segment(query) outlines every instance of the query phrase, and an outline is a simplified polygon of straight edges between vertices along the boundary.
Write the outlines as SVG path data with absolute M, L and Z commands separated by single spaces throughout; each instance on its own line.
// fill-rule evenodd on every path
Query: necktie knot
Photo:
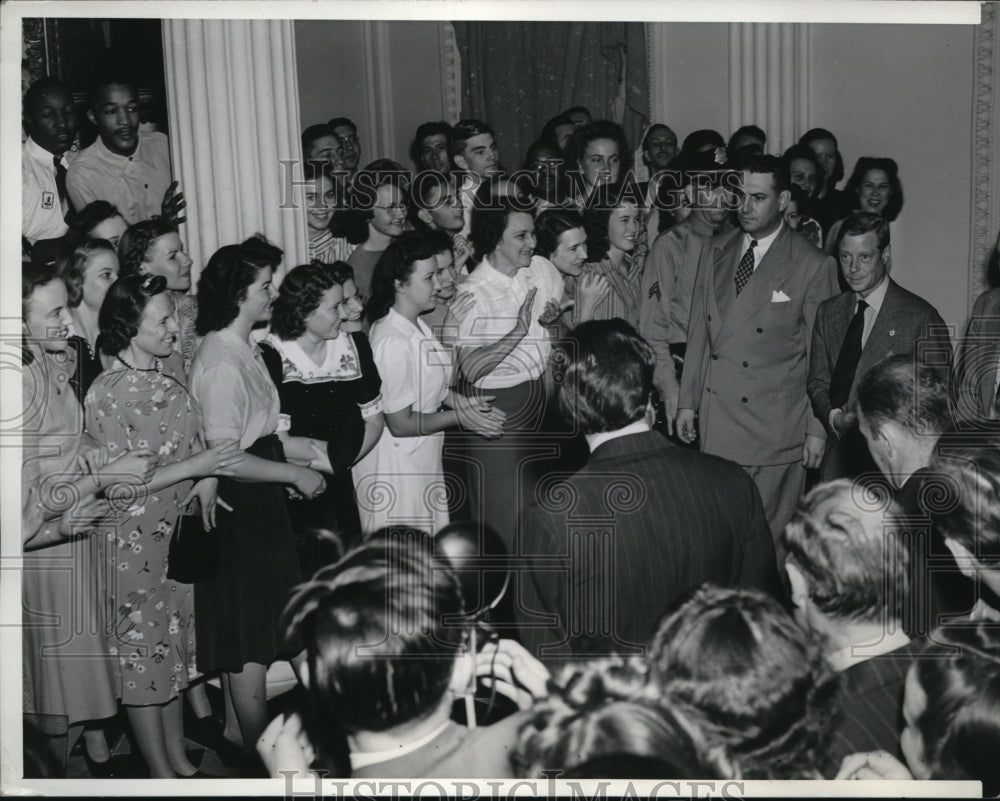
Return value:
M 736 294 L 739 295 L 753 274 L 754 270 L 754 250 L 758 243 L 756 240 L 751 240 L 747 249 L 740 260 L 735 277 L 735 282 Z

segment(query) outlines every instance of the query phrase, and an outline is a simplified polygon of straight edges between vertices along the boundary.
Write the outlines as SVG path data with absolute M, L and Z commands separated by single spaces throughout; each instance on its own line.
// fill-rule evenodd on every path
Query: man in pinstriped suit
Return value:
M 707 581 L 723 586 L 780 591 L 773 545 L 757 488 L 744 471 L 731 462 L 674 445 L 650 426 L 655 358 L 651 347 L 622 319 L 582 323 L 568 336 L 575 352 L 569 353 L 559 391 L 560 410 L 586 437 L 591 453 L 588 463 L 575 475 L 550 476 L 539 485 L 534 503 L 526 509 L 522 531 L 516 612 L 525 646 L 542 661 L 612 652 L 641 655 L 661 616 L 679 596 Z

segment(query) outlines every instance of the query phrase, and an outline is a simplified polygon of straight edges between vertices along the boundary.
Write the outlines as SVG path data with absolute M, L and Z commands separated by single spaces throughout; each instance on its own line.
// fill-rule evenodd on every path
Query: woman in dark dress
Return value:
M 330 266 L 316 261 L 292 269 L 285 277 L 272 308 L 270 333 L 260 349 L 280 397 L 282 414 L 289 418 L 289 428 L 281 435 L 287 457 L 325 473 L 327 484 L 325 492 L 313 501 L 295 503 L 290 510 L 299 545 L 303 577 L 311 576 L 320 568 L 339 559 L 342 553 L 360 541 L 361 527 L 350 468 L 375 446 L 384 428 L 381 403 L 381 382 L 366 334 L 340 332 L 345 315 L 344 283 L 353 276 L 349 267 L 341 262 Z
M 265 668 L 285 652 L 279 618 L 293 587 L 302 579 L 286 503 L 286 486 L 293 488 L 297 496 L 313 499 L 325 490 L 323 475 L 306 467 L 286 463 L 278 436 L 279 397 L 251 334 L 252 328 L 268 320 L 275 293 L 271 285 L 273 270 L 280 262 L 282 250 L 256 238 L 239 245 L 224 246 L 211 257 L 199 280 L 197 330 L 203 338 L 191 366 L 189 387 L 201 406 L 204 434 L 208 447 L 235 439 L 248 454 L 230 479 L 220 480 L 219 499 L 233 510 L 217 512 L 217 537 L 220 549 L 219 571 L 215 578 L 196 584 L 195 603 L 198 669 L 204 673 L 221 671 L 232 700 L 240 736 L 248 758 L 255 759 L 254 745 L 267 723 Z
M 107 240 L 91 239 L 80 242 L 60 267 L 60 276 L 66 285 L 74 332 L 68 341 L 76 356 L 76 368 L 70 379 L 70 383 L 81 405 L 91 384 L 104 368 L 97 342 L 99 333 L 98 314 L 108 289 L 117 280 L 119 263 L 115 249 Z

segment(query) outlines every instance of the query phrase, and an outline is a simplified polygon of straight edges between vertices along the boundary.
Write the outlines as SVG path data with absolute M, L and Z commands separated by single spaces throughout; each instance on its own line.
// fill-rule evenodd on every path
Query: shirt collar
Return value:
M 398 758 L 417 750 L 439 736 L 452 721 L 446 720 L 439 726 L 422 736 L 404 745 L 394 748 L 386 749 L 379 751 L 369 751 L 365 752 L 353 751 L 349 755 L 352 771 L 360 768 Z
M 756 257 L 758 264 L 781 232 L 785 223 L 781 221 L 776 229 L 770 234 L 761 238 L 756 238 L 757 245 L 756 250 L 758 255 Z M 749 233 L 744 233 L 744 251 L 750 247 L 750 242 L 755 239 Z
M 107 148 L 100 136 L 95 140 L 95 147 L 99 155 L 103 158 L 116 162 L 127 162 L 137 159 L 141 148 L 143 139 L 142 134 L 137 132 L 137 145 L 131 156 L 124 156 L 114 152 Z
M 482 271 L 483 277 L 487 280 L 496 283 L 501 283 L 505 285 L 509 285 L 514 283 L 514 277 L 524 269 L 520 270 L 513 276 L 508 276 L 493 268 L 485 256 L 476 268 L 475 273 Z
M 652 430 L 648 422 L 644 419 L 632 423 L 621 429 L 610 432 L 603 432 L 587 436 L 587 441 L 591 453 L 594 453 L 598 447 L 608 441 L 621 437 Z
M 877 316 L 884 301 L 890 279 L 887 273 L 880 284 L 864 299 L 869 308 L 873 309 Z M 862 298 L 855 292 L 854 304 L 855 310 L 857 306 L 857 302 Z
M 54 163 L 55 154 L 47 150 L 37 143 L 29 136 L 25 141 L 25 151 L 30 157 L 51 167 Z M 65 153 L 60 157 L 64 165 L 68 162 Z
M 716 230 L 712 225 L 698 215 L 692 213 L 689 217 L 691 227 L 698 233 L 704 236 L 710 236 L 714 234 Z
M 876 643 L 868 644 L 854 643 L 827 655 L 828 662 L 835 672 L 841 672 L 855 665 L 868 660 L 891 652 L 903 647 L 909 643 L 909 637 L 899 628 L 891 634 L 886 635 Z

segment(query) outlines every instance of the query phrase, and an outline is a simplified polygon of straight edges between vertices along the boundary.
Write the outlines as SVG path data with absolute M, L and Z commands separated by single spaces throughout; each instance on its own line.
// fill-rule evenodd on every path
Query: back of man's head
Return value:
M 617 431 L 644 418 L 652 390 L 652 380 L 655 358 L 651 347 L 630 324 L 619 318 L 608 320 L 594 320 L 579 324 L 570 334 L 564 354 L 565 368 L 559 390 L 559 405 L 563 415 L 583 434 L 590 434 Z
M 875 504 L 849 480 L 843 479 L 819 485 L 801 500 L 795 513 L 782 535 L 788 563 L 794 599 L 798 592 L 804 592 L 816 610 L 835 621 L 875 623 L 899 619 L 901 599 L 906 595 L 909 559 L 892 526 L 886 526 L 895 509 L 883 510 L 883 504 Z M 805 587 L 798 587 L 798 577 L 802 577 Z
M 895 423 L 913 437 L 930 436 L 938 437 L 951 428 L 947 378 L 942 372 L 933 367 L 915 362 L 913 355 L 900 354 L 886 359 L 873 367 L 861 379 L 857 388 L 858 409 L 873 433 L 889 422 Z
M 301 585 L 283 612 L 287 640 L 304 645 L 307 655 L 309 694 L 320 711 L 337 719 L 347 731 L 384 731 L 425 718 L 439 707 L 449 688 L 457 658 L 462 650 L 469 626 L 463 617 L 465 607 L 457 578 L 447 563 L 434 557 L 430 537 L 414 531 L 388 531 L 348 553 L 340 561 L 317 572 L 311 581 Z

